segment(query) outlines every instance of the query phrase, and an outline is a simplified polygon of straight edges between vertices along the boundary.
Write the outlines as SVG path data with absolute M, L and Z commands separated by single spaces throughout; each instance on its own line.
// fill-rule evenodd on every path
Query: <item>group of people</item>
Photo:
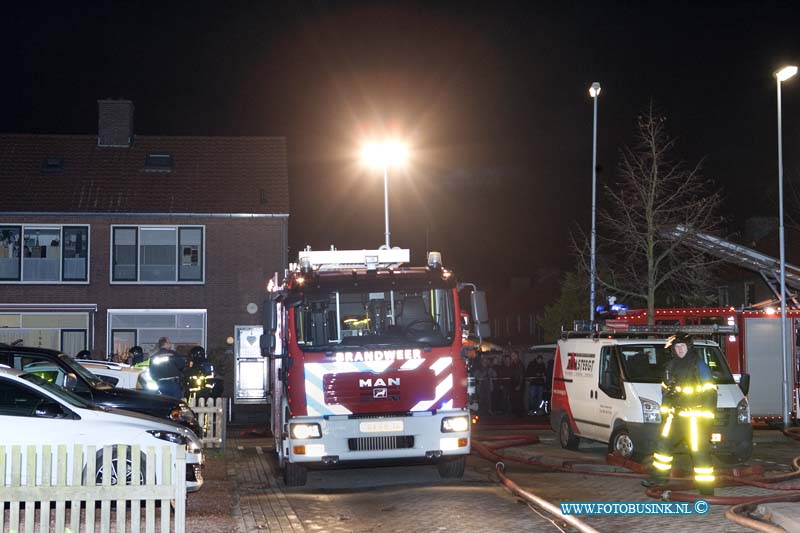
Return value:
M 473 373 L 477 383 L 479 413 L 486 415 L 511 415 L 522 416 L 526 413 L 530 415 L 543 414 L 543 400 L 548 396 L 552 375 L 553 361 L 544 362 L 542 356 L 538 355 L 524 367 L 518 351 L 512 349 L 511 353 L 496 355 L 481 354 L 479 363 Z M 528 386 L 528 395 L 525 399 L 526 382 Z

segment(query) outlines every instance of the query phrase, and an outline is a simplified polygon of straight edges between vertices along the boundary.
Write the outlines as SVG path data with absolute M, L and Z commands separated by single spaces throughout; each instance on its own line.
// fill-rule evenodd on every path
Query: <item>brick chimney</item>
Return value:
M 103 147 L 130 147 L 133 140 L 133 120 L 134 106 L 132 102 L 128 100 L 103 99 L 98 101 L 98 146 Z

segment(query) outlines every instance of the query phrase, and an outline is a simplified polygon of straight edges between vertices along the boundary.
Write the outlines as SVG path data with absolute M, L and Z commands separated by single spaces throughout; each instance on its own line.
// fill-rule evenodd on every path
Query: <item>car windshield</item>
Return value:
M 103 381 L 97 376 L 82 366 L 69 356 L 61 353 L 60 358 L 76 374 L 80 376 L 91 385 L 94 389 L 109 389 L 114 387 Z
M 32 373 L 25 373 L 20 375 L 20 378 L 36 385 L 47 391 L 73 406 L 86 409 L 95 409 L 96 407 L 90 402 L 70 391 L 62 387 L 52 383 Z
M 624 369 L 627 381 L 637 383 L 661 383 L 666 365 L 672 356 L 671 350 L 660 345 L 648 344 L 618 345 L 618 353 Z M 705 362 L 709 367 L 712 373 L 714 384 L 731 384 L 736 383 L 718 347 L 713 345 L 694 345 L 693 349 Z
M 299 345 L 305 351 L 335 350 L 340 346 L 354 349 L 406 343 L 419 343 L 434 346 L 444 346 L 453 342 L 456 326 L 452 289 L 427 287 L 418 289 L 408 288 L 383 292 L 350 290 L 342 291 L 308 292 L 294 310 L 296 338 Z

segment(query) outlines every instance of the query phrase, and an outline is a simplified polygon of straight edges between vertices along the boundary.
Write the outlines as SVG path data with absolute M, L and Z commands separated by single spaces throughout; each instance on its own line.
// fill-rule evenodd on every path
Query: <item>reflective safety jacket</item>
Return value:
M 696 355 L 691 349 L 684 358 L 674 357 L 667 365 L 665 369 L 664 381 L 662 383 L 662 409 L 691 410 L 698 410 L 714 412 L 717 402 L 717 388 L 713 381 L 713 377 L 711 371 L 702 358 Z

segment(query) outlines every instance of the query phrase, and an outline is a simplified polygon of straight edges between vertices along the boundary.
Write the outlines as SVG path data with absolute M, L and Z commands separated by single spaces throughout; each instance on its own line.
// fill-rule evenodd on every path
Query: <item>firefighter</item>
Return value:
M 664 484 L 673 466 L 673 449 L 683 442 L 687 444 L 692 458 L 695 483 L 701 495 L 713 495 L 715 478 L 710 453 L 710 429 L 716 408 L 717 394 L 710 369 L 705 362 L 692 347 L 691 337 L 679 332 L 667 341 L 665 348 L 671 348 L 674 357 L 667 363 L 663 376 L 661 413 L 662 425 L 653 459 L 653 476 L 643 484 L 647 486 Z
M 183 397 L 183 371 L 188 366 L 186 357 L 179 354 L 173 350 L 173 345 L 169 339 L 165 337 L 161 337 L 158 342 L 158 350 L 150 358 L 149 370 L 152 378 L 158 383 L 159 391 L 165 395 L 177 398 Z
M 129 364 L 133 366 L 140 366 L 144 361 L 144 354 L 143 349 L 139 346 L 133 346 L 128 350 L 129 358 Z

